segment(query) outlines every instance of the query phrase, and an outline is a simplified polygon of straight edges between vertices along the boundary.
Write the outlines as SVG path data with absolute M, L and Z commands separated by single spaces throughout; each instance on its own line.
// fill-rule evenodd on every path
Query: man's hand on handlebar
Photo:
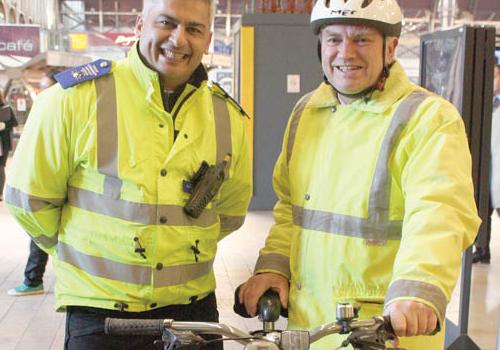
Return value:
M 428 335 L 434 332 L 438 326 L 436 314 L 432 308 L 422 303 L 409 300 L 397 300 L 385 308 L 384 315 L 389 315 L 391 320 L 391 324 L 394 330 L 395 334 L 399 337 L 423 335 Z
M 273 289 L 279 294 L 280 302 L 283 308 L 287 308 L 288 302 L 288 296 L 289 284 L 287 278 L 279 274 L 273 273 L 263 273 L 252 276 L 246 283 L 241 286 L 239 296 L 240 303 L 244 304 L 247 311 L 251 316 L 255 316 L 257 311 L 257 304 L 260 297 L 269 289 Z

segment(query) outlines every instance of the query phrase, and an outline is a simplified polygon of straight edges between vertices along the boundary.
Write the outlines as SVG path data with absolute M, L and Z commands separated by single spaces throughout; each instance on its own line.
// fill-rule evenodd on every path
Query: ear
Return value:
M 211 31 L 208 37 L 204 53 L 207 54 L 208 54 L 209 49 L 213 34 Z
M 386 40 L 386 62 L 391 62 L 393 61 L 395 56 L 396 48 L 399 42 L 397 37 L 387 37 Z
M 138 38 L 142 35 L 144 24 L 144 19 L 142 14 L 138 16 L 137 16 L 135 25 L 134 29 L 134 33 L 137 38 Z

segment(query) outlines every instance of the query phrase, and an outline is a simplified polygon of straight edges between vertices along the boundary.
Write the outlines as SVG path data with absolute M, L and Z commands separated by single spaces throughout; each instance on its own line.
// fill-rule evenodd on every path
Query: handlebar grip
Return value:
M 161 336 L 164 326 L 164 319 L 128 319 L 110 318 L 106 318 L 105 321 L 104 330 L 105 334 L 114 335 L 146 335 Z
M 281 304 L 279 298 L 279 294 L 273 290 L 269 289 L 261 296 L 258 302 L 258 313 L 262 321 L 267 322 L 273 322 L 277 320 L 280 315 L 284 317 L 288 317 L 288 310 L 281 307 Z M 244 304 L 239 302 L 239 292 L 242 285 L 241 285 L 235 290 L 234 299 L 233 311 L 237 314 L 245 318 L 252 318 L 252 316 L 248 314 Z
M 258 310 L 259 318 L 264 322 L 274 322 L 278 320 L 281 312 L 281 306 L 278 293 L 270 289 L 262 295 L 258 302 Z
M 390 316 L 387 315 L 383 316 L 386 331 L 390 334 L 392 334 L 395 338 L 396 336 L 394 330 L 391 323 Z M 430 334 L 426 334 L 432 336 L 436 334 L 441 331 L 441 327 L 439 321 L 438 321 L 435 329 Z

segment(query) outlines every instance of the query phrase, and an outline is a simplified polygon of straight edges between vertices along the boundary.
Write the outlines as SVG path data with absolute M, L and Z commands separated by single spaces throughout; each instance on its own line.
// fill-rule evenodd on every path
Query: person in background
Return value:
M 308 330 L 335 320 L 337 302 L 347 302 L 361 305 L 360 318 L 384 314 L 389 316 L 402 348 L 410 350 L 442 350 L 444 346 L 444 331 L 432 335 L 445 326 L 446 307 L 460 272 L 462 252 L 473 243 L 480 223 L 473 195 L 472 162 L 463 120 L 454 106 L 442 98 L 410 82 L 395 54 L 403 18 L 397 0 L 317 0 L 312 12 L 311 25 L 319 40 L 318 47 L 325 79 L 318 88 L 300 99 L 293 110 L 284 137 L 282 150 L 276 164 L 273 179 L 278 201 L 274 209 L 275 220 L 256 264 L 254 274 L 240 289 L 239 297 L 250 314 L 255 314 L 258 299 L 269 288 L 277 289 L 283 306 L 288 306 L 288 328 Z M 345 336 L 332 335 L 312 344 L 311 349 L 330 350 L 339 347 Z
M 14 157 L 7 189 L 6 202 L 12 214 L 39 246 L 51 255 L 56 276 L 55 294 L 57 311 L 66 311 L 65 349 L 76 350 L 103 349 L 155 349 L 156 336 L 121 336 L 104 334 L 104 326 L 106 317 L 170 319 L 186 321 L 218 321 L 213 265 L 219 241 L 243 224 L 252 193 L 251 166 L 247 143 L 245 113 L 221 88 L 208 80 L 202 57 L 208 50 L 212 35 L 211 30 L 216 4 L 215 0 L 146 0 L 135 27 L 138 40 L 125 59 L 117 62 L 101 59 L 57 74 L 58 83 L 36 99 Z M 208 345 L 205 349 L 223 349 L 220 341 Z
M 500 56 L 495 56 L 496 61 L 494 69 L 493 102 L 492 124 L 491 131 L 491 152 L 490 207 L 490 216 L 496 211 L 500 216 Z M 491 217 L 488 217 L 488 229 L 477 237 L 474 248 L 475 248 L 472 259 L 472 263 L 478 263 L 489 264 L 491 259 L 490 247 L 491 233 Z
M 10 150 L 12 149 L 12 134 L 13 128 L 17 126 L 18 122 L 12 109 L 8 104 L 7 106 L 3 93 L 0 92 L 0 201 L 4 200 L 3 199 L 3 193 L 5 184 L 6 176 L 5 169 Z
M 30 242 L 30 249 L 28 258 L 24 272 L 24 281 L 14 288 L 8 290 L 6 294 L 13 296 L 22 296 L 38 294 L 44 294 L 43 278 L 48 260 L 48 254 L 37 246 L 37 245 L 32 239 Z M 54 76 L 60 71 L 54 70 L 49 70 L 40 80 L 39 85 L 40 91 L 42 91 L 57 83 Z

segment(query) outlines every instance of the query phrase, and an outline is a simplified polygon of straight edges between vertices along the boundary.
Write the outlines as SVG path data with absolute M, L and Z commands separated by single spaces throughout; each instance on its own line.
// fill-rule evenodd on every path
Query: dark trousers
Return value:
M 6 149 L 5 145 L 0 144 L 0 153 L 2 153 L 2 155 L 0 155 L 0 200 L 3 200 L 3 192 L 5 184 L 6 178 L 6 174 L 5 170 L 8 156 L 8 149 Z M 0 143 L 2 143 L 2 139 L 0 136 Z
M 143 312 L 132 313 L 132 312 L 75 306 L 68 306 L 66 314 L 66 325 L 65 350 L 99 350 L 104 349 L 115 350 L 121 350 L 164 349 L 154 345 L 154 341 L 162 338 L 151 336 L 113 336 L 104 334 L 104 323 L 106 317 L 134 319 L 163 319 L 167 318 L 179 321 L 195 321 L 218 322 L 218 314 L 215 294 L 212 293 L 205 298 L 186 305 L 174 305 Z M 222 342 L 214 342 L 200 349 L 213 350 L 223 350 Z M 203 338 L 208 339 L 213 339 L 218 337 L 208 335 L 204 335 Z M 181 348 L 184 350 L 194 350 L 199 348 L 191 347 Z
M 3 199 L 3 192 L 5 184 L 6 177 L 5 172 L 5 165 L 2 165 L 0 160 L 0 199 Z M 2 158 L 1 155 L 0 158 Z
M 28 286 L 33 287 L 43 283 L 43 277 L 48 259 L 48 254 L 42 250 L 32 241 L 30 243 L 30 252 L 26 266 L 24 274 L 25 278 L 23 283 Z

